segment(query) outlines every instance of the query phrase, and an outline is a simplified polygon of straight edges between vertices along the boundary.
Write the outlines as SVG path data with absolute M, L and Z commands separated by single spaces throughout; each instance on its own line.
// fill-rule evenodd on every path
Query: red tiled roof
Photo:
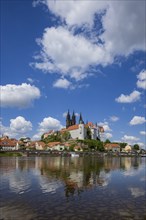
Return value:
M 93 123 L 92 122 L 88 122 L 88 126 L 93 126 Z
M 60 142 L 49 142 L 47 145 L 50 147 L 60 144 Z
M 63 133 L 69 130 L 65 128 L 64 128 L 60 130 L 60 133 Z
M 106 145 L 105 143 L 105 148 L 115 148 L 120 147 L 120 145 L 116 143 L 107 143 Z
M 14 140 L 8 139 L 2 139 L 4 140 L 0 140 L 0 146 L 6 147 L 11 146 L 16 146 L 17 142 L 17 140 L 12 139 Z
M 73 125 L 67 128 L 68 131 L 73 130 L 75 130 L 79 128 L 79 127 L 78 123 L 77 125 Z

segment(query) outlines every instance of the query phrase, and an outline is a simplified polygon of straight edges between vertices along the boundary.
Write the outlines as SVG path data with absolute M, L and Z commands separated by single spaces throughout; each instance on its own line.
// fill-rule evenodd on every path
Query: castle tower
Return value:
M 75 125 L 76 123 L 76 117 L 74 113 L 74 112 L 73 110 L 72 119 L 72 125 Z
M 68 128 L 71 124 L 71 122 L 69 110 L 68 111 L 66 118 L 66 128 Z
M 85 134 L 84 123 L 81 112 L 80 114 L 79 121 L 79 139 L 84 140 L 85 138 Z
M 85 130 L 83 122 L 82 124 L 79 124 L 79 138 L 80 140 L 84 140 L 85 138 Z
M 84 122 L 82 118 L 82 114 L 80 112 L 79 123 L 80 124 L 84 124 Z

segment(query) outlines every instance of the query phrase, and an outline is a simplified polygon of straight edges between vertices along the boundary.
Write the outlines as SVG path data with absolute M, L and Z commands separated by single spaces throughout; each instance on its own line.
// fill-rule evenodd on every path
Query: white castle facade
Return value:
M 73 111 L 72 118 L 70 115 L 69 110 L 66 117 L 66 129 L 62 129 L 62 131 L 68 131 L 70 134 L 72 139 L 81 139 L 79 140 L 90 139 L 99 140 L 101 139 L 101 135 L 104 131 L 103 127 L 99 126 L 96 124 L 94 124 L 91 122 L 85 124 L 82 118 L 82 117 L 81 113 L 79 119 L 79 124 L 76 124 L 76 117 Z

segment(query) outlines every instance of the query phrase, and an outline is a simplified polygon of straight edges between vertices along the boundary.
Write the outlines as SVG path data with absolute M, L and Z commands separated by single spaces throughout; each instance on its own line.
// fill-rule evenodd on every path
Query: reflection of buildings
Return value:
M 37 168 L 41 170 L 41 174 L 47 178 L 48 178 L 49 182 L 48 187 L 50 187 L 50 189 L 48 188 L 48 192 L 51 191 L 51 187 L 52 187 L 50 181 L 55 178 L 56 179 L 57 177 L 57 179 L 65 184 L 65 192 L 66 196 L 68 196 L 73 195 L 73 194 L 82 192 L 82 190 L 95 187 L 97 186 L 101 186 L 103 187 L 107 186 L 111 178 L 110 171 L 115 170 L 123 169 L 127 171 L 133 169 L 136 163 L 138 166 L 141 162 L 141 159 L 131 158 L 118 158 L 114 157 L 101 159 L 97 158 L 84 157 L 82 158 L 57 157 L 51 157 L 43 159 L 44 158 L 38 157 L 36 160 Z M 56 186 L 56 190 L 58 186 L 60 185 Z M 53 192 L 53 187 L 52 190 Z
M 1 158 L 0 166 L 3 172 L 1 172 L 1 178 L 8 180 L 10 188 L 13 192 L 20 193 L 29 189 L 31 184 L 29 179 L 29 175 L 33 175 L 36 177 L 40 187 L 43 192 L 53 193 L 61 187 L 64 187 L 65 192 L 66 196 L 69 196 L 81 192 L 85 189 L 92 188 L 98 186 L 104 187 L 108 185 L 111 177 L 111 171 L 121 169 L 125 170 L 124 175 L 133 175 L 135 169 L 137 169 L 141 163 L 141 158 L 113 157 L 100 158 L 92 157 L 74 157 L 76 158 L 68 157 L 49 157 L 34 157 L 4 158 L 6 159 Z
M 106 186 L 108 184 L 109 178 L 110 175 L 103 170 L 101 173 L 101 169 L 102 170 L 104 166 L 104 162 L 102 161 L 99 162 L 97 158 L 78 158 L 56 157 L 49 157 L 48 159 L 38 158 L 40 157 L 36 158 L 36 162 L 37 166 L 36 167 L 40 169 L 43 176 L 47 177 L 49 181 L 48 186 L 49 187 L 50 185 L 50 190 L 48 187 L 48 192 L 51 191 L 51 186 L 52 188 L 50 181 L 54 178 L 56 178 L 65 183 L 65 190 L 66 196 L 72 195 L 72 194 L 76 193 L 80 193 L 82 190 L 94 187 L 98 185 L 102 186 Z M 41 187 L 42 185 L 42 180 L 41 182 Z

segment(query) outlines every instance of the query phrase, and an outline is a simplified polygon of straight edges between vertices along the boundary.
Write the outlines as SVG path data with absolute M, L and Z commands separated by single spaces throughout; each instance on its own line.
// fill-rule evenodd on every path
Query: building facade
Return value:
M 73 112 L 72 117 L 70 114 L 68 109 L 68 112 L 66 118 L 66 129 L 61 130 L 64 131 L 68 131 L 70 134 L 72 139 L 78 139 L 82 140 L 87 139 L 91 139 L 100 140 L 100 134 L 104 132 L 104 131 L 103 127 L 99 126 L 96 124 L 94 124 L 91 122 L 85 124 L 81 112 L 79 118 L 79 122 L 80 123 L 76 124 L 76 117 L 74 111 Z

